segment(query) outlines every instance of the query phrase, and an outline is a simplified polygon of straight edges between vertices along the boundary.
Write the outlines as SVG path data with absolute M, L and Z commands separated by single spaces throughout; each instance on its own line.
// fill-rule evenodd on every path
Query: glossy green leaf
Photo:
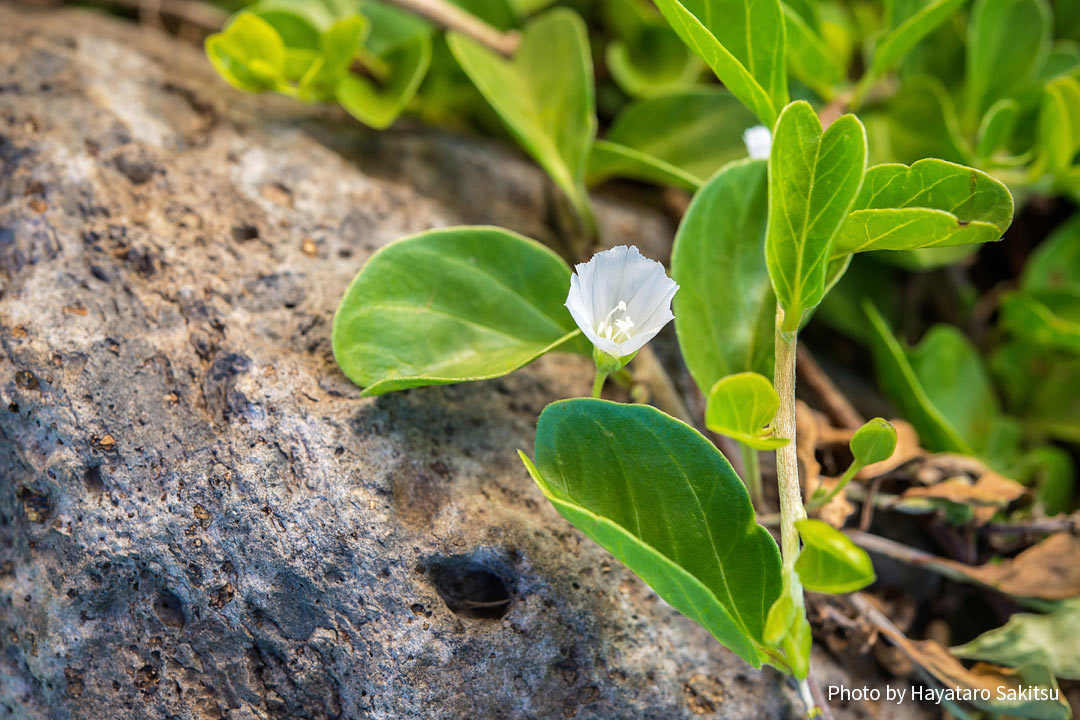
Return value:
M 860 83 L 861 87 L 866 89 L 892 67 L 920 41 L 947 20 L 960 9 L 967 0 L 932 0 L 921 4 L 916 11 L 907 16 L 887 33 L 876 45 L 870 67 Z
M 743 372 L 724 377 L 715 383 L 707 397 L 707 407 L 705 416 L 706 426 L 714 432 L 733 438 L 752 448 L 759 450 L 775 450 L 791 441 L 786 438 L 775 437 L 771 426 L 780 402 L 775 389 L 767 378 L 755 372 Z
M 1080 680 L 1080 643 L 1071 642 L 1080 623 L 1080 597 L 1063 601 L 1047 614 L 1016 613 L 1004 626 L 986 632 L 966 644 L 951 648 L 951 653 L 959 657 L 987 661 L 1011 667 L 1044 666 L 1060 679 Z
M 592 399 L 572 399 L 550 404 L 539 417 L 535 446 L 535 464 L 522 453 L 522 459 L 537 484 L 559 512 L 584 533 L 602 545 L 653 588 L 670 605 L 708 629 L 717 640 L 756 668 L 767 659 L 762 647 L 766 613 L 781 591 L 780 556 L 776 543 L 766 529 L 757 524 L 744 485 L 715 446 L 695 430 L 649 406 L 621 404 Z
M 846 535 L 824 522 L 814 519 L 803 519 L 795 523 L 803 543 L 795 564 L 795 569 L 803 586 L 810 591 L 834 594 L 853 592 L 874 582 L 875 576 L 871 560 L 865 551 L 854 544 Z
M 335 314 L 332 333 L 334 356 L 345 375 L 365 388 L 364 395 L 377 395 L 400 389 L 498 377 L 527 364 L 540 355 L 557 348 L 589 354 L 590 350 L 563 304 L 569 288 L 570 268 L 554 253 L 538 243 L 500 228 L 465 227 L 428 231 L 393 242 L 375 253 L 352 281 Z
M 788 102 L 786 71 L 786 44 L 785 19 L 780 0 L 656 0 L 656 5 L 686 45 L 706 62 L 729 91 L 756 114 L 763 124 L 772 127 L 780 111 Z
M 681 286 L 673 301 L 676 333 L 686 364 L 703 395 L 707 395 L 715 382 L 724 376 L 743 371 L 754 371 L 771 378 L 776 300 L 769 281 L 763 250 L 767 212 L 766 161 L 746 160 L 728 165 L 715 175 L 695 196 L 683 218 L 675 238 L 671 262 L 672 278 Z
M 205 50 L 211 63 L 220 75 L 236 88 L 249 92 L 259 92 L 280 87 L 284 84 L 286 53 L 284 43 L 280 35 L 269 22 L 252 13 L 242 12 L 235 16 L 221 32 L 210 35 L 205 42 Z
M 899 164 L 878 165 L 867 170 L 861 190 L 852 211 L 844 221 L 833 242 L 833 257 L 873 250 L 902 250 L 972 244 L 999 240 L 1012 221 L 1013 199 L 1006 186 L 982 171 L 935 159 L 924 159 L 909 167 Z
M 797 101 L 786 107 L 777 122 L 769 162 L 769 213 L 765 250 L 767 267 L 777 299 L 784 312 L 783 329 L 790 332 L 799 326 L 804 312 L 816 306 L 826 292 L 826 277 L 833 238 L 855 200 L 862 182 L 866 161 L 866 135 L 863 126 L 853 115 L 844 115 L 823 132 L 819 119 L 808 103 Z
M 743 134 L 747 128 L 757 124 L 756 119 L 731 94 L 721 90 L 700 88 L 693 90 L 630 104 L 617 117 L 603 140 L 595 143 L 589 162 L 588 183 L 594 185 L 616 175 L 677 186 L 695 190 L 726 163 L 746 156 Z
M 386 128 L 395 120 L 415 94 L 429 66 L 432 52 L 431 40 L 428 36 L 421 35 L 379 57 L 389 69 L 389 75 L 381 82 L 353 73 L 346 74 L 336 88 L 336 98 L 345 110 L 365 124 L 376 129 Z
M 556 8 L 533 21 L 525 29 L 521 44 L 512 59 L 508 60 L 463 35 L 450 33 L 448 42 L 454 56 L 518 141 L 545 170 L 568 197 L 587 226 L 592 224 L 592 213 L 584 183 L 586 166 L 596 129 L 593 71 L 585 25 L 574 12 Z
M 895 450 L 897 442 L 897 432 L 894 426 L 886 420 L 879 417 L 869 421 L 856 430 L 849 442 L 850 447 L 855 461 L 863 466 L 883 461 L 889 458 Z
M 864 309 L 870 322 L 871 333 L 869 338 L 879 383 L 883 390 L 899 407 L 904 418 L 914 425 L 925 447 L 930 450 L 974 454 L 971 445 L 957 430 L 937 406 L 920 381 L 905 350 L 892 334 L 884 319 L 872 304 L 864 302 Z M 924 360 L 930 356 L 925 353 Z
M 1052 22 L 1051 13 L 1044 0 L 975 0 L 970 21 L 967 48 L 967 79 L 965 91 L 966 115 L 974 126 L 986 109 L 998 100 L 1010 96 L 1033 79 L 1045 61 L 1049 52 Z
M 787 45 L 787 63 L 792 75 L 827 101 L 831 99 L 837 87 L 846 81 L 845 70 L 840 61 L 821 37 L 800 13 L 791 7 L 789 2 L 783 6 L 786 23 Z

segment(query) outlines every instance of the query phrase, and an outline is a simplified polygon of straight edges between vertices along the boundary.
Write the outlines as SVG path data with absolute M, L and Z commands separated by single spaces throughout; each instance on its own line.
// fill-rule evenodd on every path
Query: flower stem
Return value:
M 597 368 L 592 389 L 592 398 L 600 398 L 603 386 L 605 381 L 609 374 Z
M 743 480 L 746 485 L 753 505 L 760 510 L 762 503 L 762 483 L 759 459 L 757 450 L 739 442 L 739 446 L 744 468 L 744 475 Z
M 827 494 L 823 494 L 819 488 L 815 490 L 807 504 L 808 510 L 815 510 L 826 505 L 843 490 L 864 466 L 857 462 L 853 462 L 841 477 L 837 483 Z

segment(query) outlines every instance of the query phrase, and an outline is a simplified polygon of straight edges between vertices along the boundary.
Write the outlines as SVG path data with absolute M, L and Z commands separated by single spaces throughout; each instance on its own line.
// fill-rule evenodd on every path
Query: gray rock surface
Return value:
M 530 448 L 535 418 L 547 401 L 588 392 L 589 368 L 580 358 L 550 357 L 503 380 L 362 399 L 335 367 L 329 344 L 331 314 L 348 281 L 374 249 L 398 236 L 432 227 L 479 222 L 505 225 L 558 245 L 551 223 L 552 191 L 542 173 L 508 149 L 416 128 L 371 134 L 336 112 L 237 94 L 214 76 L 197 49 L 122 23 L 75 11 L 34 14 L 0 8 L 0 717 L 35 718 L 254 720 L 258 718 L 777 718 L 798 716 L 797 699 L 780 674 L 746 667 L 560 518 L 528 479 L 514 452 Z M 634 241 L 661 255 L 673 230 L 663 216 L 610 200 L 600 204 L 608 241 Z M 822 654 L 825 682 L 846 677 Z

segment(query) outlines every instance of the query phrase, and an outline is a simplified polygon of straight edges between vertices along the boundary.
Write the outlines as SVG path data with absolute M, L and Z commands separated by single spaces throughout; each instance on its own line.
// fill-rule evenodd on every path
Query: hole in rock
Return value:
M 430 565 L 429 575 L 437 591 L 450 610 L 461 617 L 484 619 L 500 619 L 508 612 L 513 600 L 512 592 L 503 575 L 495 571 L 487 564 L 475 558 L 464 556 L 456 556 L 439 560 Z

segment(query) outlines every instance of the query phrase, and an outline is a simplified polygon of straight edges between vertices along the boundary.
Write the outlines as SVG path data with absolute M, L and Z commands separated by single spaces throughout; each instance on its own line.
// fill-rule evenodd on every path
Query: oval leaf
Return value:
M 816 306 L 826 292 L 826 275 L 833 237 L 856 199 L 865 169 L 867 151 L 866 130 L 852 114 L 837 119 L 823 134 L 819 118 L 807 102 L 797 101 L 786 107 L 777 122 L 769 162 L 769 216 L 766 237 L 766 260 L 771 281 L 779 303 L 784 310 L 783 331 L 793 331 L 798 328 L 804 312 Z
M 458 62 L 522 146 L 544 169 L 567 196 L 586 224 L 592 224 L 592 213 L 584 186 L 585 169 L 596 128 L 593 69 L 585 25 L 579 16 L 568 10 L 556 8 L 526 26 L 521 44 L 512 59 L 508 60 L 466 36 L 451 32 L 446 40 Z
M 1011 194 L 1004 185 L 986 173 L 942 160 L 927 159 L 918 161 L 910 167 L 900 164 L 877 165 L 867 170 L 862 187 L 850 213 L 837 233 L 832 252 L 835 258 L 851 253 L 873 250 L 900 250 L 961 245 L 999 240 L 1011 223 L 1014 206 Z
M 1048 614 L 1017 613 L 1003 626 L 984 633 L 966 644 L 951 648 L 952 654 L 958 657 L 988 661 L 1012 667 L 1022 667 L 1038 665 L 1048 668 L 1060 679 L 1080 680 L 1080 643 L 1062 641 L 1072 636 L 1080 622 L 1080 597 L 1063 601 Z
M 748 160 L 728 165 L 715 175 L 695 196 L 682 220 L 675 238 L 671 262 L 672 278 L 681 286 L 673 301 L 676 333 L 686 364 L 703 395 L 707 396 L 715 382 L 724 376 L 743 371 L 754 371 L 771 378 L 775 311 L 776 302 L 769 280 L 763 250 L 767 213 L 766 164 L 764 160 Z
M 381 130 L 391 125 L 415 94 L 428 69 L 432 53 L 431 39 L 426 35 L 418 35 L 399 47 L 395 47 L 379 57 L 388 70 L 387 76 L 378 83 L 366 77 L 353 73 L 345 74 L 335 90 L 336 98 L 343 108 L 354 117 L 370 127 Z
M 725 377 L 715 383 L 709 394 L 705 418 L 707 427 L 714 432 L 731 437 L 753 448 L 760 450 L 773 450 L 788 443 L 790 439 L 774 437 L 770 427 L 779 406 L 779 396 L 767 378 L 755 372 L 744 372 Z
M 721 453 L 697 431 L 651 407 L 587 399 L 571 399 L 550 404 L 539 417 L 535 446 L 535 465 L 523 453 L 521 458 L 546 496 L 564 517 L 615 555 L 671 605 L 709 630 L 721 643 L 757 668 L 767 659 L 762 648 L 766 611 L 780 594 L 780 555 L 776 544 L 766 529 L 757 524 L 745 487 Z
M 376 252 L 352 281 L 335 314 L 332 335 L 334 356 L 345 375 L 365 388 L 364 395 L 377 395 L 399 389 L 497 377 L 515 370 L 580 334 L 564 305 L 570 282 L 570 269 L 555 253 L 528 238 L 497 228 L 465 227 L 430 231 L 396 241 Z M 590 350 L 581 338 L 563 348 L 588 354 Z
M 795 563 L 795 569 L 804 587 L 810 591 L 834 594 L 853 592 L 871 584 L 875 579 L 872 563 L 867 553 L 852 542 L 846 535 L 824 522 L 813 519 L 804 519 L 795 523 L 804 544 Z
M 656 5 L 686 45 L 704 60 L 726 87 L 767 126 L 772 126 L 780 110 L 788 101 L 785 60 L 786 46 L 785 17 L 779 0 L 656 0 Z
M 210 35 L 204 43 L 207 56 L 218 73 L 233 86 L 246 92 L 259 92 L 284 85 L 284 72 L 286 53 L 284 42 L 280 34 L 269 22 L 250 12 L 241 12 L 235 16 L 221 32 Z

